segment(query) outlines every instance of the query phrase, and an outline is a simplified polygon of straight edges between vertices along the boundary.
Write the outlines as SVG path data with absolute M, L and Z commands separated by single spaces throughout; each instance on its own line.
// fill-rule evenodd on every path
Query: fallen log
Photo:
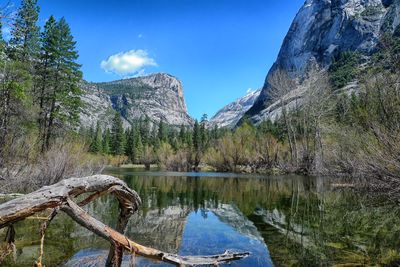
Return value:
M 40 256 L 36 265 L 41 267 L 41 260 L 43 253 L 43 243 L 45 231 L 51 221 L 56 215 L 58 210 L 63 211 L 75 221 L 82 226 L 110 242 L 111 246 L 106 266 L 120 266 L 124 250 L 133 255 L 139 255 L 148 258 L 173 264 L 178 266 L 217 265 L 235 260 L 242 259 L 250 255 L 248 252 L 239 253 L 225 252 L 224 254 L 208 256 L 181 256 L 161 251 L 141 245 L 131 240 L 123 234 L 129 219 L 132 214 L 137 211 L 141 204 L 141 200 L 138 194 L 127 186 L 122 180 L 110 176 L 102 175 L 91 176 L 91 177 L 67 179 L 53 185 L 44 187 L 32 193 L 20 197 L 0 205 L 0 228 L 8 227 L 13 230 L 13 224 L 37 213 L 42 212 L 48 209 L 52 209 L 52 213 L 44 223 L 41 230 L 42 243 Z M 109 193 L 113 194 L 119 202 L 120 212 L 116 231 L 88 214 L 86 211 L 81 208 L 101 196 Z M 87 198 L 77 204 L 73 200 L 77 197 L 87 193 L 91 193 Z M 13 243 L 14 237 L 8 243 Z

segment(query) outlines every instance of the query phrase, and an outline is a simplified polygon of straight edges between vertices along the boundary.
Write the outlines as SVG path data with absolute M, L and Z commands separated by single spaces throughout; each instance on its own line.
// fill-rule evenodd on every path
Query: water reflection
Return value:
M 400 263 L 400 219 L 398 210 L 388 205 L 376 204 L 353 192 L 332 190 L 329 179 L 292 176 L 268 177 L 237 175 L 211 174 L 138 173 L 128 169 L 108 169 L 108 173 L 122 178 L 142 196 L 143 205 L 140 211 L 129 222 L 126 234 L 137 242 L 170 252 L 184 255 L 193 254 L 211 254 L 220 253 L 227 249 L 252 251 L 251 257 L 233 264 L 235 266 L 285 266 L 289 265 L 304 266 L 344 264 L 393 264 Z M 55 220 L 46 239 L 45 266 L 56 266 L 66 262 L 65 266 L 102 266 L 107 254 L 108 244 L 88 231 L 78 226 L 64 215 Z M 17 224 L 17 245 L 20 249 L 17 264 L 9 262 L 8 266 L 30 266 L 38 254 L 39 236 L 38 222 L 31 220 Z M 103 197 L 86 209 L 97 218 L 112 226 L 116 223 L 118 204 L 112 197 Z M 137 258 L 137 266 L 164 266 L 150 261 Z M 128 265 L 129 258 L 125 258 L 124 264 Z

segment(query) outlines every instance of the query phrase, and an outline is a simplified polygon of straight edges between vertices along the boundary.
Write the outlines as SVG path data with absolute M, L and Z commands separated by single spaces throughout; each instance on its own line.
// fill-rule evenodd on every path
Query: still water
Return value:
M 200 255 L 222 253 L 226 250 L 237 251 L 251 251 L 251 256 L 243 260 L 232 263 L 231 266 L 330 266 L 338 264 L 365 265 L 374 265 L 379 264 L 397 266 L 400 262 L 400 213 L 396 206 L 381 200 L 372 199 L 346 189 L 338 189 L 333 184 L 339 182 L 331 179 L 296 176 L 285 176 L 277 177 L 208 173 L 188 173 L 140 172 L 125 168 L 109 168 L 105 173 L 124 179 L 129 186 L 137 191 L 142 198 L 143 204 L 139 212 L 133 216 L 128 225 L 126 235 L 138 243 L 181 255 Z M 46 236 L 44 262 L 46 266 L 103 266 L 108 252 L 108 243 L 75 223 L 64 215 L 59 215 L 51 225 Z M 16 224 L 17 243 L 17 262 L 3 262 L 3 266 L 32 266 L 38 255 L 40 220 L 30 219 Z M 86 211 L 110 226 L 115 226 L 118 213 L 118 204 L 112 196 L 106 196 L 86 207 Z M 135 266 L 170 266 L 137 257 Z M 129 260 L 126 256 L 123 264 L 129 267 Z

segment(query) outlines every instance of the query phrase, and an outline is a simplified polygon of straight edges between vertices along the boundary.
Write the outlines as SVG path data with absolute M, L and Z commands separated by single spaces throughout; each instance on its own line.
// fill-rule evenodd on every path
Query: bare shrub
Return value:
M 107 158 L 108 164 L 115 167 L 118 167 L 129 162 L 129 160 L 128 156 L 122 155 L 118 155 L 112 156 L 114 155 L 109 155 Z
M 182 149 L 174 152 L 171 146 L 167 143 L 162 143 L 156 153 L 157 155 L 157 163 L 159 168 L 163 170 L 178 171 L 190 171 L 192 167 L 191 159 L 192 157 L 192 152 L 186 149 Z
M 63 179 L 73 177 L 81 177 L 101 172 L 106 162 L 104 158 L 95 156 L 88 154 L 85 146 L 81 144 L 71 143 L 57 143 L 53 145 L 51 149 L 44 154 L 39 156 L 35 161 L 21 161 L 11 163 L 1 170 L 1 174 L 0 191 L 5 192 L 29 192 L 37 189 L 45 185 L 51 185 Z
M 147 170 L 151 170 L 150 169 L 151 164 L 155 162 L 155 154 L 153 150 L 153 148 L 148 145 L 145 145 L 142 152 L 140 160 L 145 165 L 145 169 Z

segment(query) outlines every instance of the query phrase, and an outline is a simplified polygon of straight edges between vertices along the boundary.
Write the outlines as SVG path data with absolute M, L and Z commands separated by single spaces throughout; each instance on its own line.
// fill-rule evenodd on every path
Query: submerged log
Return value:
M 123 234 L 130 216 L 137 211 L 141 204 L 141 200 L 137 193 L 131 189 L 121 180 L 110 176 L 102 175 L 91 176 L 91 177 L 67 179 L 53 185 L 44 187 L 32 193 L 20 197 L 0 205 L 0 228 L 7 227 L 12 227 L 13 224 L 37 213 L 42 212 L 48 209 L 63 211 L 79 224 L 101 237 L 112 243 L 107 261 L 107 266 L 120 266 L 124 250 L 134 255 L 139 255 L 148 258 L 174 264 L 180 266 L 215 265 L 241 259 L 250 256 L 248 252 L 239 253 L 225 252 L 224 254 L 209 256 L 181 256 L 160 251 L 156 249 L 143 246 L 131 240 Z M 84 210 L 81 207 L 91 202 L 101 196 L 109 193 L 113 194 L 118 199 L 120 208 L 120 212 L 116 231 L 91 216 Z M 92 193 L 89 196 L 78 204 L 72 200 L 85 193 Z M 41 235 L 44 239 L 44 232 L 51 220 L 49 220 L 43 228 Z M 53 219 L 56 214 L 50 218 Z

